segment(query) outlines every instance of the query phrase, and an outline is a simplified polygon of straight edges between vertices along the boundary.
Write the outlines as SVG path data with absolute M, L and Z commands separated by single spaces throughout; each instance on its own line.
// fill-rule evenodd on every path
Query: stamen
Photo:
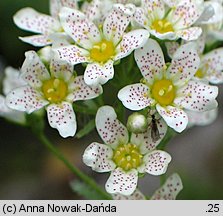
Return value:
M 163 20 L 157 20 L 153 21 L 153 23 L 151 25 L 151 29 L 153 29 L 162 34 L 165 33 L 170 32 L 174 32 L 174 29 L 172 23 L 165 19 L 161 19 Z
M 47 80 L 45 81 L 42 86 L 42 91 L 45 98 L 49 101 L 55 103 L 59 103 L 64 100 L 68 93 L 68 87 L 66 83 L 62 80 L 55 78 L 51 78 L 53 79 Z
M 92 60 L 100 63 L 104 63 L 108 61 L 108 60 L 113 58 L 115 54 L 115 47 L 112 41 L 102 40 L 102 41 L 94 45 L 90 52 L 90 57 Z
M 159 95 L 162 96 L 166 93 L 165 92 L 162 88 L 159 92 Z
M 127 171 L 133 168 L 136 168 L 141 165 L 143 155 L 141 155 L 137 146 L 133 144 L 129 143 L 127 144 L 121 145 L 114 151 L 113 160 L 115 162 L 118 167 L 120 167 L 126 171 Z
M 176 94 L 175 89 L 173 85 L 171 80 L 163 79 L 161 80 L 155 81 L 151 89 L 152 96 L 156 101 L 158 103 L 163 106 L 167 106 L 172 104 L 175 98 Z

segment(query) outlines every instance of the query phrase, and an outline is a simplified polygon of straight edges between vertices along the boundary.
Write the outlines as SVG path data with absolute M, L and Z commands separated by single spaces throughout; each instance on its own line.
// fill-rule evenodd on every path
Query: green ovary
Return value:
M 165 33 L 170 32 L 174 32 L 174 30 L 173 26 L 170 22 L 165 19 L 161 19 L 163 20 L 157 20 L 153 21 L 152 26 L 151 24 L 151 29 L 156 30 L 158 32 L 162 34 Z
M 172 104 L 176 96 L 176 93 L 175 88 L 171 80 L 165 79 L 161 79 L 163 80 L 156 80 L 151 89 L 152 96 L 156 101 L 158 103 L 163 106 L 167 106 Z
M 42 91 L 44 95 L 45 98 L 52 103 L 59 103 L 63 101 L 66 97 L 68 92 L 68 88 L 67 83 L 62 80 L 56 78 L 52 78 L 52 79 L 47 80 L 43 83 L 42 87 Z
M 115 55 L 115 48 L 113 42 L 105 40 L 102 40 L 102 41 L 94 45 L 90 52 L 90 58 L 94 61 L 102 63 L 104 63 L 108 61 L 110 59 Z
M 121 145 L 114 151 L 113 160 L 116 164 L 119 167 L 126 171 L 128 171 L 134 168 L 135 168 L 139 167 L 142 163 L 142 158 L 143 156 L 141 155 L 139 150 L 137 146 L 133 144 L 129 143 L 127 144 Z

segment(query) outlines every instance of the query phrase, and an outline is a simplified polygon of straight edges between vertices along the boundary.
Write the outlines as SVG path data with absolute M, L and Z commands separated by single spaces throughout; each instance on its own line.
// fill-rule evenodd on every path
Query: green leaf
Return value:
M 95 127 L 95 120 L 93 119 L 87 123 L 84 127 L 84 128 L 81 129 L 76 135 L 76 137 L 80 139 L 81 138 L 90 133 Z
M 86 184 L 77 180 L 73 180 L 75 181 L 70 182 L 70 186 L 72 190 L 81 196 L 87 199 L 94 200 L 103 200 L 104 198 L 103 196 L 93 189 L 93 188 Z

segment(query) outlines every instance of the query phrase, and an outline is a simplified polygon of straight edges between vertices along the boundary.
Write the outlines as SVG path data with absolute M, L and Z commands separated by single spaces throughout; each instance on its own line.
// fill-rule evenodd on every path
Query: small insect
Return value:
M 152 114 L 151 117 L 152 117 L 151 126 L 151 137 L 153 141 L 154 142 L 158 141 L 160 138 L 160 134 L 157 124 L 156 120 L 157 121 L 154 114 Z

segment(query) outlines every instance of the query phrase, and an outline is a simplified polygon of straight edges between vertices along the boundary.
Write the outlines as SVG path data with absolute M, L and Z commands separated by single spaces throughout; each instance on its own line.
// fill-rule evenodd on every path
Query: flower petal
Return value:
M 137 7 L 134 15 L 134 19 L 139 25 L 144 27 L 149 30 L 150 30 L 149 26 L 151 25 L 151 20 L 149 19 L 148 18 L 144 12 L 143 8 L 139 7 Z
M 52 42 L 52 47 L 51 47 L 53 50 L 57 48 L 60 48 L 66 46 L 71 46 L 69 45 L 73 44 L 73 39 L 64 32 L 60 33 L 56 32 L 51 34 L 50 33 L 49 38 Z M 86 52 L 85 49 L 84 51 Z
M 190 127 L 196 125 L 200 126 L 204 126 L 208 125 L 212 123 L 216 120 L 218 114 L 218 110 L 217 108 L 209 111 L 202 112 L 198 112 L 186 110 L 185 112 L 187 113 L 189 121 L 188 126 Z
M 13 16 L 13 19 L 16 25 L 20 28 L 24 30 L 30 31 L 32 32 L 46 34 L 55 30 L 55 31 L 60 28 L 60 25 L 58 21 L 50 16 L 40 13 L 35 10 L 31 8 L 27 7 L 20 10 Z
M 117 118 L 117 116 L 113 108 L 109 106 L 104 106 L 100 108 L 99 108 L 96 115 L 96 127 L 99 134 L 102 139 L 106 144 L 110 144 L 112 148 L 115 148 L 119 143 L 125 144 L 127 143 L 129 138 L 127 129 L 126 128 Z
M 66 7 L 73 8 L 73 9 L 78 8 L 78 0 L 50 0 L 50 6 L 49 4 L 50 12 L 50 13 L 54 18 L 59 19 L 59 14 L 60 10 L 62 7 Z
M 60 12 L 60 17 L 61 23 L 65 31 L 77 44 L 86 49 L 90 49 L 96 43 L 98 43 L 101 39 L 100 33 L 97 27 L 94 23 L 87 19 L 85 15 L 81 12 L 80 11 L 69 8 L 63 7 Z
M 77 127 L 75 114 L 73 110 L 73 108 L 71 104 L 67 102 L 63 102 L 60 104 L 52 104 L 47 107 L 47 114 L 49 123 L 52 128 L 56 128 L 59 132 L 60 135 L 64 138 L 66 138 L 70 136 L 74 136 L 76 132 Z
M 168 7 L 172 8 L 175 7 L 176 7 L 177 3 L 178 5 L 179 0 L 163 0 L 163 3 L 164 1 L 166 5 L 167 3 Z
M 168 14 L 167 18 L 171 23 L 175 23 L 174 26 L 175 29 L 182 29 L 187 28 L 196 22 L 197 19 L 199 18 L 203 11 L 203 4 L 200 2 L 202 1 L 190 0 L 191 1 L 185 0 L 180 0 L 179 2 L 172 11 Z
M 154 78 L 158 78 L 162 76 L 162 72 L 164 68 L 165 64 L 165 62 L 162 50 L 158 43 L 154 40 L 153 39 L 149 39 L 147 43 L 142 47 L 136 50 L 135 53 L 135 59 L 138 66 L 141 72 L 144 77 L 149 83 L 153 83 Z
M 182 182 L 181 179 L 177 173 L 174 173 L 166 180 L 163 186 L 161 186 L 158 190 L 157 189 L 153 195 L 152 194 L 151 200 L 175 200 L 178 194 L 183 188 Z
M 154 100 L 148 97 L 147 95 L 149 91 L 149 89 L 146 85 L 138 83 L 138 84 L 129 85 L 121 89 L 118 94 L 118 97 L 122 102 L 125 107 L 131 110 L 141 110 L 152 104 L 153 104 Z
M 164 174 L 166 172 L 168 165 L 169 164 L 171 160 L 171 156 L 166 152 L 164 151 L 156 150 L 154 151 L 153 151 L 144 156 L 143 160 L 145 164 L 145 168 L 144 172 L 146 172 L 152 175 L 156 175 L 155 176 Z
M 42 86 L 42 81 L 47 80 L 45 79 L 50 79 L 50 77 L 49 73 L 37 54 L 36 53 L 35 51 L 29 51 L 25 53 L 25 55 L 26 57 L 21 69 L 22 74 L 21 75 L 22 78 L 31 86 L 35 88 L 38 88 Z
M 5 101 L 5 97 L 1 95 L 0 96 L 0 116 L 5 116 L 3 115 L 11 110 L 6 104 Z
M 199 27 L 192 27 L 190 28 L 178 31 L 177 32 L 177 36 L 183 39 L 184 40 L 189 41 L 196 40 L 200 37 L 202 33 L 202 29 Z
M 114 61 L 110 60 L 108 62 L 104 64 L 96 63 L 90 63 L 88 64 L 86 69 L 84 73 L 84 79 L 87 85 L 94 86 L 101 85 L 105 84 L 108 80 L 112 79 L 114 75 L 114 71 L 113 62 Z
M 175 52 L 175 53 L 173 57 L 172 62 L 170 66 L 167 71 L 167 78 L 174 80 L 175 84 L 183 84 L 183 85 L 193 77 L 197 71 L 200 65 L 200 59 L 197 50 L 196 44 L 194 43 L 188 43 L 183 45 Z
M 188 118 L 185 112 L 181 109 L 176 107 L 170 106 L 164 107 L 166 108 L 159 106 L 161 105 L 157 104 L 156 107 L 157 110 L 169 127 L 173 128 L 174 130 L 178 132 L 182 132 L 186 127 L 188 123 Z
M 59 14 L 59 12 L 61 8 L 61 1 L 59 0 L 50 0 L 49 3 L 50 14 L 53 15 L 51 16 L 57 19 Z
M 206 37 L 206 32 L 203 32 L 201 36 L 195 41 L 197 46 L 198 53 L 199 55 L 203 55 L 204 49 L 205 49 Z
M 55 77 L 56 78 L 60 78 L 65 81 L 66 81 L 66 82 L 70 80 L 73 74 L 73 65 L 61 60 L 56 60 L 53 58 L 52 57 L 50 64 L 50 69 L 51 75 Z
M 210 68 L 208 72 L 208 74 L 204 77 L 212 84 L 217 84 L 215 85 L 219 84 L 222 84 L 223 82 L 223 75 L 222 71 L 210 71 Z
M 179 38 L 176 33 L 177 32 L 172 32 L 160 33 L 154 29 L 152 29 L 151 28 L 150 33 L 156 37 L 157 38 L 161 40 L 172 40 L 170 41 L 177 40 Z
M 85 50 L 74 45 L 67 45 L 69 46 L 64 46 L 56 48 L 53 48 L 53 49 L 55 52 L 55 59 L 57 59 L 64 60 L 73 65 L 80 64 L 78 63 L 88 62 L 89 60 L 89 58 L 87 56 L 89 55 L 88 51 Z
M 140 190 L 137 189 L 133 192 L 134 193 L 128 196 L 125 196 L 118 193 L 114 194 L 112 194 L 113 199 L 116 200 L 146 200 L 146 198 L 142 193 Z
M 190 81 L 187 86 L 182 89 L 179 90 L 180 94 L 185 96 L 183 96 L 175 99 L 174 103 L 185 108 L 186 109 L 194 111 L 201 111 L 201 112 L 213 109 L 217 107 L 217 103 L 215 100 L 218 94 L 218 87 L 205 84 L 205 83 L 194 81 Z
M 24 112 L 16 111 L 11 109 L 6 105 L 5 100 L 5 96 L 4 98 L 1 94 L 0 97 L 0 116 L 10 121 L 20 124 L 24 125 L 26 122 L 26 117 Z
M 52 44 L 52 42 L 49 38 L 48 39 L 49 35 L 32 35 L 34 36 L 20 37 L 19 38 L 19 39 L 26 43 L 30 44 L 37 47 L 41 47 L 46 46 Z
M 167 49 L 168 56 L 172 59 L 176 51 L 179 49 L 180 45 L 179 43 L 174 41 L 175 42 L 166 42 L 165 45 Z
M 60 0 L 61 3 L 63 7 L 64 7 L 75 8 L 73 9 L 78 8 L 78 0 Z
M 142 8 L 144 8 L 147 12 L 149 14 L 155 14 L 157 17 L 158 18 L 162 19 L 164 17 L 165 13 L 165 6 L 163 0 L 144 0 L 140 1 L 142 2 Z
M 6 97 L 6 103 L 9 108 L 20 111 L 25 111 L 29 114 L 36 110 L 40 109 L 49 103 L 47 102 L 49 101 L 44 100 L 40 94 L 40 93 L 33 89 L 32 87 L 28 86 L 24 86 L 15 89 L 9 93 Z
M 215 24 L 219 22 L 222 22 L 223 16 L 223 10 L 222 1 L 221 3 L 216 1 L 208 1 L 204 2 L 205 9 L 203 13 L 199 19 L 199 24 Z
M 107 146 L 108 145 L 100 144 L 95 142 L 93 143 L 87 147 L 83 155 L 83 161 L 87 166 L 91 167 L 94 171 L 102 173 L 103 172 L 108 172 L 114 170 L 116 166 L 112 159 L 113 155 L 113 151 L 111 147 Z
M 20 75 L 20 71 L 15 69 L 11 67 L 7 67 L 5 70 L 5 77 L 3 81 L 3 93 L 6 95 L 12 90 L 18 87 L 20 87 L 26 85 L 28 85 L 23 81 L 25 80 L 21 79 Z
M 69 83 L 69 89 L 71 92 L 71 93 L 68 97 L 70 101 L 86 100 L 95 98 L 96 97 L 100 95 L 103 91 L 102 87 L 100 86 L 88 86 L 84 81 L 84 77 L 82 76 L 77 76 L 73 81 Z
M 104 22 L 103 27 L 103 33 L 107 41 L 113 41 L 114 45 L 116 46 L 119 42 L 120 40 L 123 36 L 124 32 L 129 24 L 132 18 L 135 11 L 135 9 L 134 5 L 129 5 L 125 6 L 121 4 L 115 4 L 113 7 L 112 11 L 108 14 Z
M 167 130 L 167 125 L 161 117 L 159 118 L 161 119 L 157 119 L 156 122 L 157 128 L 159 132 L 159 139 L 155 140 L 153 140 L 151 135 L 153 130 L 152 125 L 149 125 L 149 127 L 147 131 L 143 133 L 137 134 L 132 133 L 131 138 L 131 143 L 135 143 L 134 144 L 139 146 L 140 148 L 140 152 L 144 154 L 149 152 L 150 151 L 155 149 L 158 144 L 159 144 L 166 134 Z
M 118 60 L 125 57 L 130 54 L 133 50 L 143 46 L 145 44 L 149 37 L 149 32 L 146 30 L 140 29 L 136 29 L 138 30 L 134 30 L 124 35 L 123 38 L 121 42 L 118 46 L 119 51 L 117 55 L 115 57 L 114 61 Z
M 217 49 L 216 49 L 206 54 L 202 57 L 202 62 L 205 66 L 207 63 L 208 67 L 207 67 L 208 69 L 207 74 L 211 74 L 214 71 L 223 71 L 223 48 L 219 48 Z
M 90 2 L 84 2 L 81 8 L 81 10 L 86 16 L 86 17 L 92 21 L 96 22 L 100 20 L 103 17 L 102 12 L 103 1 L 99 0 L 94 0 Z M 103 8 L 103 10 L 107 10 L 107 8 Z
M 137 185 L 138 178 L 138 174 L 137 170 L 133 169 L 127 172 L 124 171 L 120 168 L 118 168 L 113 171 L 112 171 L 110 176 L 106 183 L 105 187 L 107 192 L 112 194 L 117 193 L 127 196 L 131 195 L 135 190 Z

